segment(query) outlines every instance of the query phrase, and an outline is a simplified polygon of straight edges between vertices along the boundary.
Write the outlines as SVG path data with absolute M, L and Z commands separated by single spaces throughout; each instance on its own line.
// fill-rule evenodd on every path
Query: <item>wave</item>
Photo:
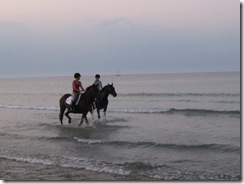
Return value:
M 73 138 L 76 140 L 84 144 L 94 144 L 111 145 L 116 146 L 133 148 L 135 147 L 154 148 L 168 149 L 172 149 L 181 151 L 204 150 L 222 152 L 234 152 L 238 153 L 240 152 L 240 148 L 239 147 L 227 144 L 198 144 L 194 145 L 178 144 L 168 144 L 152 142 L 139 142 L 119 141 L 115 141 L 96 139 L 82 139 L 75 137 Z
M 32 110 L 45 110 L 58 111 L 59 109 L 59 107 L 55 106 L 45 106 L 29 105 L 20 105 L 4 104 L 0 104 L 0 108 L 11 109 L 24 109 L 29 110 L 27 109 Z
M 123 169 L 123 164 L 117 163 L 108 162 L 100 160 L 96 160 L 87 158 L 82 158 L 63 156 L 50 156 L 38 154 L 31 155 L 19 154 L 12 151 L 2 151 L 1 149 L 0 153 L 0 157 L 1 159 L 5 159 L 17 161 L 30 163 L 35 164 L 51 165 L 58 166 L 66 168 L 72 168 L 83 169 L 91 171 L 99 172 L 104 173 L 109 173 L 121 175 L 128 175 L 132 172 L 131 171 Z
M 154 109 L 124 109 L 114 110 L 109 109 L 108 111 L 110 112 L 127 113 L 146 113 L 150 114 L 151 113 L 168 114 L 177 114 L 194 115 L 199 115 L 218 114 L 235 115 L 239 115 L 240 113 L 240 111 L 239 110 L 221 111 L 214 110 L 202 109 L 178 109 L 172 108 L 168 110 Z
M 200 109 L 176 109 L 172 108 L 165 113 L 181 113 L 196 114 L 240 114 L 240 111 L 239 110 L 227 111 L 218 111 L 214 110 Z
M 201 96 L 214 97 L 238 97 L 241 95 L 238 93 L 129 93 L 127 94 L 119 94 L 119 96 L 126 97 L 157 97 L 183 97 L 196 96 L 203 97 Z
M 178 180 L 193 181 L 199 180 L 206 181 L 212 180 L 216 181 L 220 180 L 227 181 L 234 180 L 239 181 L 241 177 L 239 174 L 225 173 L 213 172 L 209 172 L 205 170 L 198 170 L 184 169 L 180 168 L 173 163 L 189 163 L 194 162 L 191 160 L 179 160 L 168 162 L 165 164 L 155 164 L 146 162 L 136 161 L 121 161 L 117 162 L 100 160 L 86 158 L 65 156 L 52 156 L 37 154 L 31 155 L 19 154 L 19 152 L 7 151 L 0 150 L 0 158 L 3 159 L 25 162 L 33 164 L 40 164 L 54 166 L 58 166 L 66 168 L 84 169 L 89 171 L 93 171 L 101 173 L 109 173 L 124 176 L 128 176 L 130 179 L 130 175 L 132 175 L 132 178 L 138 177 L 142 177 L 151 180 L 170 180 L 174 181 Z M 193 161 L 195 162 L 200 162 L 202 161 Z
M 87 139 L 75 137 L 71 138 L 72 137 L 64 137 L 60 136 L 54 137 L 38 137 L 20 136 L 13 134 L 4 134 L 4 136 L 8 135 L 6 136 L 22 139 L 30 139 L 30 138 L 34 139 L 51 141 L 60 142 L 73 142 L 74 140 L 78 142 L 83 144 L 94 145 L 103 145 L 116 146 L 128 148 L 133 148 L 138 147 L 147 148 L 164 149 L 168 149 L 182 151 L 190 151 L 199 150 L 206 151 L 221 152 L 225 153 L 227 152 L 236 153 L 240 153 L 240 147 L 238 146 L 227 144 L 218 144 L 214 143 L 210 144 L 178 144 L 168 143 L 146 142 L 141 141 L 137 142 L 126 141 L 114 140 L 92 139 Z
M 240 110 L 229 110 L 223 111 L 204 109 L 181 109 L 171 108 L 167 110 L 159 109 L 160 108 L 146 109 L 136 109 L 138 108 L 131 109 L 127 108 L 125 109 L 108 109 L 107 112 L 116 113 L 126 113 L 153 114 L 174 114 L 195 115 L 204 115 L 202 116 L 211 115 L 240 115 Z M 57 106 L 46 106 L 26 105 L 16 105 L 0 104 L 0 108 L 11 109 L 17 109 L 36 110 L 40 110 L 55 111 L 59 111 L 59 107 Z

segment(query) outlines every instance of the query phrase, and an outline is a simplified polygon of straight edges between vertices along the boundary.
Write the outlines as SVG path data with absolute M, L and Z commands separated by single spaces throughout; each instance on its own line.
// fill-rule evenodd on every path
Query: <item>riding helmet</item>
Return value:
M 101 75 L 97 74 L 96 73 L 95 78 L 100 78 L 100 76 Z
M 74 79 L 75 78 L 81 77 L 80 73 L 75 73 L 74 75 Z

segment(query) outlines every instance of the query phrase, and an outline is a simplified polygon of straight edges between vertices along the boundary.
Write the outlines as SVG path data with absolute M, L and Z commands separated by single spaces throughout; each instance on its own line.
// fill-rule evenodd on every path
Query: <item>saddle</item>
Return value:
M 66 104 L 70 105 L 71 107 L 73 99 L 71 95 L 70 97 L 67 98 L 65 102 L 66 102 Z M 81 94 L 80 94 L 75 104 L 77 106 L 79 103 L 81 98 Z
M 72 96 L 71 96 L 67 98 L 65 102 L 67 103 L 65 104 L 72 105 L 72 100 L 73 100 Z

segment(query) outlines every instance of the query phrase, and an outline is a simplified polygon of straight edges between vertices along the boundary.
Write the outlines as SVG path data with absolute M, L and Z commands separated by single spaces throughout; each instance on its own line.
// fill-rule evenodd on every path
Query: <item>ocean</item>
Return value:
M 102 118 L 98 120 L 96 111 L 93 118 L 88 113 L 89 126 L 84 123 L 79 127 L 81 114 L 71 114 L 72 123 L 68 125 L 68 119 L 64 117 L 64 126 L 59 123 L 59 100 L 64 93 L 71 93 L 72 76 L 56 77 L 0 78 L 0 110 L 1 114 L 0 133 L 0 158 L 36 164 L 82 169 L 99 173 L 110 173 L 129 178 L 130 174 L 139 178 L 145 176 L 154 180 L 207 181 L 241 181 L 241 153 L 240 72 L 219 72 L 215 73 L 156 74 L 130 75 L 112 76 L 114 75 L 100 76 L 103 86 L 113 83 L 118 97 L 109 96 L 109 104 L 106 118 L 101 111 Z M 84 87 L 90 86 L 94 80 L 94 76 L 84 76 L 80 78 Z

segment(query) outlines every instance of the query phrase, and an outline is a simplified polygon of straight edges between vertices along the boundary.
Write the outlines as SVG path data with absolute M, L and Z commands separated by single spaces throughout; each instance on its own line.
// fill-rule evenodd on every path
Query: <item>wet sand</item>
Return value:
M 128 176 L 124 176 L 106 173 L 100 173 L 92 171 L 88 171 L 83 169 L 70 168 L 66 168 L 58 166 L 54 166 L 38 164 L 34 164 L 30 163 L 4 159 L 0 159 L 0 180 L 9 181 L 36 181 L 34 180 L 41 181 L 144 181 L 153 180 L 150 178 L 131 174 Z

